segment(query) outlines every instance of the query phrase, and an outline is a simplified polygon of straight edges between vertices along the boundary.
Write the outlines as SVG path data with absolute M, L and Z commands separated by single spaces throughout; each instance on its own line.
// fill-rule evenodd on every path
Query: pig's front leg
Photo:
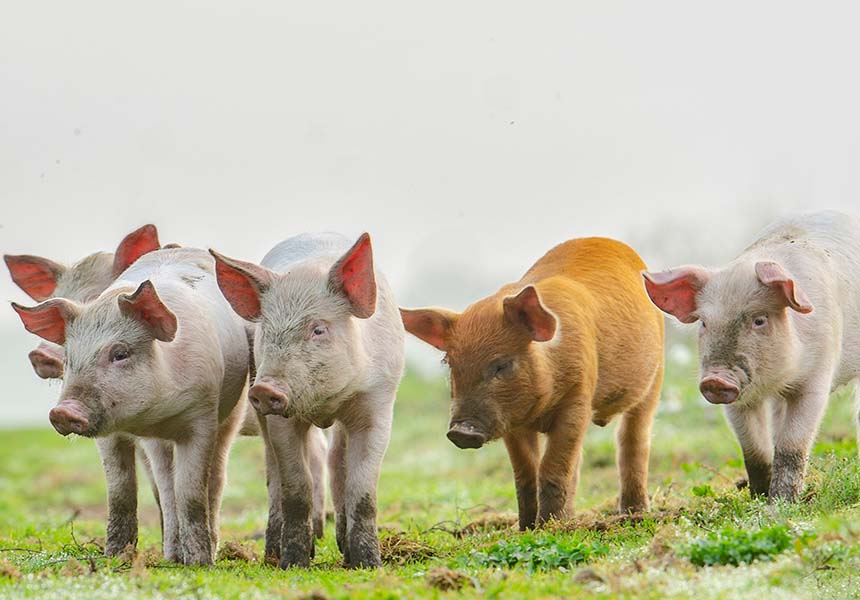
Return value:
M 324 534 L 326 489 L 326 466 L 328 445 L 324 432 L 315 427 L 309 432 L 308 451 L 308 458 L 311 475 L 313 482 L 313 511 L 312 516 L 314 536 L 318 539 L 322 539 Z
M 151 438 L 141 439 L 140 443 L 150 465 L 159 494 L 162 519 L 162 537 L 163 553 L 166 560 L 173 562 L 182 562 L 182 554 L 180 546 L 179 525 L 176 507 L 174 472 L 174 443 L 169 441 Z
M 268 421 L 283 418 L 278 416 L 265 416 L 257 413 L 260 430 L 264 445 L 266 472 L 266 481 L 268 496 L 268 515 L 265 539 L 264 559 L 269 563 L 278 564 L 281 556 L 281 535 L 283 522 L 282 517 L 281 485 L 278 465 L 275 452 L 269 437 Z
M 104 438 L 97 438 L 96 443 L 101 456 L 106 478 L 108 501 L 108 517 L 105 552 L 109 556 L 118 555 L 129 545 L 136 547 L 138 538 L 136 468 L 135 461 L 135 444 L 131 438 L 117 433 Z
M 390 407 L 387 413 L 375 415 L 358 427 L 348 427 L 345 460 L 346 471 L 345 510 L 347 522 L 344 559 L 345 566 L 349 568 L 372 567 L 381 567 L 381 560 L 377 528 L 377 488 L 381 464 L 390 439 L 391 419 Z M 391 406 L 394 398 L 386 403 Z
M 796 500 L 803 488 L 805 471 L 810 450 L 825 410 L 829 396 L 829 384 L 818 383 L 807 386 L 796 394 L 785 398 L 785 402 L 775 421 L 775 444 L 772 474 L 769 492 L 769 499 Z
M 272 448 L 275 454 L 279 473 L 282 523 L 279 567 L 284 568 L 292 566 L 308 566 L 314 553 L 314 541 L 311 517 L 313 502 L 313 484 L 308 462 L 308 436 L 309 424 L 294 418 L 275 417 L 268 420 L 267 424 Z
M 547 433 L 547 443 L 541 462 L 539 472 L 538 511 L 537 525 L 541 525 L 552 519 L 564 519 L 571 516 L 573 509 L 573 502 L 578 484 L 583 439 L 589 420 L 589 415 L 584 402 L 576 402 L 567 410 L 558 415 Z
M 204 423 L 202 419 L 193 425 L 197 429 L 189 433 L 188 437 L 175 444 L 175 457 L 176 477 L 175 492 L 179 526 L 179 533 L 183 562 L 188 565 L 205 565 L 212 564 L 214 558 L 210 535 L 208 487 L 210 467 L 215 446 L 217 423 Z
M 751 406 L 737 406 L 732 404 L 725 406 L 725 413 L 728 421 L 734 432 L 742 450 L 745 467 L 747 472 L 750 492 L 752 496 L 767 495 L 770 488 L 773 457 L 773 441 L 769 428 L 767 418 L 767 402 L 761 402 Z
M 504 436 L 504 440 L 512 466 L 516 489 L 519 517 L 519 530 L 534 528 L 536 524 L 538 504 L 537 491 L 538 468 L 540 459 L 538 433 L 534 431 L 523 430 Z

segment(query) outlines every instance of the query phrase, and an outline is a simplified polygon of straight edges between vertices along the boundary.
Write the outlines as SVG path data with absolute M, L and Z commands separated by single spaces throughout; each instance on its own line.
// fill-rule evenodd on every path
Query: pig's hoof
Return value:
M 348 569 L 367 568 L 377 568 L 382 566 L 378 541 L 374 538 L 372 542 L 359 541 L 359 543 L 352 542 L 349 552 L 344 552 L 344 564 Z

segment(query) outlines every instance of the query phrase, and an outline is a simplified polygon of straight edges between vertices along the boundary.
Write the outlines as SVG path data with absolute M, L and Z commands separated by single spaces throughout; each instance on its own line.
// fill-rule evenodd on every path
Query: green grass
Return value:
M 672 362 L 654 428 L 650 484 L 652 508 L 649 514 L 624 519 L 613 513 L 618 491 L 613 426 L 590 429 L 586 444 L 575 520 L 521 535 L 513 526 L 516 504 L 510 467 L 501 443 L 476 451 L 458 451 L 445 437 L 449 396 L 444 381 L 424 381 L 411 374 L 403 381 L 396 408 L 394 428 L 379 487 L 379 520 L 385 566 L 378 570 L 343 570 L 330 522 L 311 569 L 279 570 L 260 561 L 267 503 L 260 440 L 240 439 L 233 449 L 223 509 L 222 540 L 240 548 L 211 568 L 178 567 L 160 560 L 157 512 L 146 484 L 140 486 L 141 533 L 138 556 L 106 559 L 102 554 L 105 509 L 103 476 L 94 443 L 84 439 L 64 439 L 48 429 L 2 431 L 0 450 L 0 598 L 336 598 L 461 597 L 512 598 L 566 597 L 635 598 L 841 598 L 860 597 L 860 481 L 850 393 L 835 393 L 815 446 L 802 502 L 771 505 L 735 486 L 744 476 L 739 450 L 718 408 L 705 404 L 696 391 L 694 366 Z

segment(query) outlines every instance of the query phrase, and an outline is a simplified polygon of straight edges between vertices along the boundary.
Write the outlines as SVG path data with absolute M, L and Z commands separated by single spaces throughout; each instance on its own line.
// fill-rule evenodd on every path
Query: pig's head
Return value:
M 157 231 L 154 225 L 145 225 L 129 234 L 121 241 L 114 254 L 99 252 L 88 256 L 72 266 L 66 266 L 46 258 L 29 255 L 3 255 L 13 281 L 26 293 L 38 303 L 58 296 L 80 303 L 91 301 L 104 291 L 122 272 L 142 255 L 160 248 Z M 30 361 L 38 376 L 45 379 L 61 378 L 63 374 L 63 350 L 61 346 L 48 342 L 43 342 L 29 354 Z
M 516 426 L 530 421 L 542 410 L 550 396 L 552 383 L 544 361 L 545 343 L 554 337 L 557 327 L 556 317 L 543 305 L 535 286 L 527 286 L 515 295 L 489 297 L 470 306 L 461 314 L 442 309 L 428 308 L 411 310 L 401 309 L 405 330 L 446 353 L 444 362 L 450 366 L 452 403 L 448 437 L 459 448 L 478 448 L 488 441 L 499 438 Z
M 65 353 L 65 370 L 64 383 L 59 402 L 50 413 L 51 424 L 63 435 L 74 433 L 89 437 L 105 435 L 134 421 L 139 415 L 147 410 L 147 400 L 156 396 L 160 385 L 159 373 L 164 372 L 158 344 L 173 341 L 177 328 L 176 316 L 163 304 L 151 282 L 145 280 L 134 292 L 129 289 L 106 293 L 90 304 L 82 305 L 63 298 L 50 299 L 32 308 L 12 304 L 27 330 L 64 349 Z
M 358 320 L 370 318 L 375 312 L 377 291 L 370 238 L 365 232 L 351 248 L 332 265 L 330 261 L 309 262 L 293 268 L 287 273 L 277 273 L 257 265 L 228 258 L 210 250 L 216 261 L 216 273 L 220 289 L 235 311 L 246 320 L 258 323 L 255 338 L 256 379 L 249 392 L 249 401 L 261 414 L 304 415 L 311 419 L 322 411 L 335 410 L 331 403 L 343 398 L 364 368 L 366 354 Z
M 643 273 L 647 292 L 656 306 L 684 323 L 699 322 L 699 346 L 701 362 L 700 391 L 709 402 L 716 404 L 730 404 L 744 397 L 744 393 L 780 386 L 797 366 L 799 349 L 790 313 L 809 314 L 814 309 L 803 291 L 781 265 L 771 261 L 753 262 L 737 262 L 724 270 L 710 270 L 696 266 L 686 266 L 657 273 Z

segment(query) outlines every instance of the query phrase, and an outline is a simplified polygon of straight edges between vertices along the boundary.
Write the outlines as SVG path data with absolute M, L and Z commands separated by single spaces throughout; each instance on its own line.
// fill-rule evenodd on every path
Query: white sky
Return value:
M 860 5 L 853 3 L 733 2 L 401 2 L 0 2 L 0 252 L 42 254 L 65 262 L 114 246 L 124 234 L 146 222 L 157 223 L 163 241 L 215 248 L 234 256 L 257 261 L 277 240 L 307 230 L 371 231 L 379 264 L 389 275 L 403 305 L 448 304 L 458 308 L 516 277 L 555 242 L 597 233 L 629 240 L 656 267 L 697 260 L 720 261 L 735 253 L 759 225 L 781 211 L 860 207 L 860 80 L 858 73 Z M 42 419 L 58 388 L 49 389 L 31 372 L 24 356 L 35 340 L 17 324 L 11 309 L 0 309 L 1 378 Z M 5 275 L 1 276 L 0 300 L 27 300 Z

